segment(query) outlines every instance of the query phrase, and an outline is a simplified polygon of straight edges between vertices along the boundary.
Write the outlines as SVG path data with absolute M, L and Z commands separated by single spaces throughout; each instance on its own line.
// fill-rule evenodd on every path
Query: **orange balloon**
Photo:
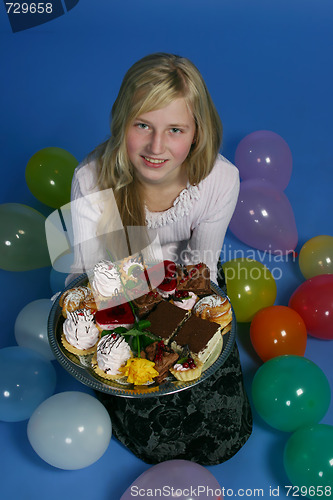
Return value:
M 301 316 L 294 310 L 286 306 L 275 305 L 261 309 L 255 314 L 250 326 L 250 336 L 253 347 L 261 359 L 265 362 L 272 358 L 283 355 L 295 355 L 304 356 L 307 340 L 307 332 L 305 324 Z

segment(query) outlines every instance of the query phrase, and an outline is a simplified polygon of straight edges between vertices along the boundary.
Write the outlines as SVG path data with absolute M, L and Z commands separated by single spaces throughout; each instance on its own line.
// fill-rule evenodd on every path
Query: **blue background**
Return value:
M 69 13 L 40 26 L 13 34 L 4 6 L 0 4 L 1 56 L 1 164 L 0 201 L 28 204 L 47 216 L 52 210 L 34 198 L 25 183 L 25 168 L 30 156 L 44 147 L 57 146 L 68 150 L 79 160 L 108 135 L 109 113 L 125 72 L 132 63 L 148 53 L 159 51 L 175 52 L 190 58 L 201 70 L 222 119 L 224 127 L 223 154 L 233 162 L 238 141 L 255 130 L 266 129 L 279 133 L 287 142 L 293 154 L 293 171 L 290 183 L 285 191 L 292 205 L 299 234 L 298 251 L 309 238 L 322 234 L 333 235 L 332 212 L 333 156 L 332 152 L 333 80 L 332 57 L 333 35 L 333 5 L 331 0 L 143 0 L 139 2 L 135 0 L 81 0 Z M 27 499 L 118 499 L 135 478 L 150 467 L 130 453 L 114 437 L 100 460 L 88 468 L 76 471 L 64 471 L 51 467 L 37 456 L 28 443 L 25 421 L 16 423 L 0 422 L 1 497 Z M 255 422 L 253 434 L 241 451 L 226 463 L 208 468 L 225 488 L 264 488 L 265 496 L 269 496 L 269 487 L 280 487 L 280 497 L 286 497 L 285 485 L 289 484 L 282 462 L 284 446 L 290 434 L 272 430 L 254 412 Z M 50 269 L 18 273 L 0 271 L 1 287 L 1 331 L 0 348 L 15 345 L 14 324 L 19 311 L 33 300 L 51 297 Z M 261 364 L 249 341 L 248 324 L 239 324 L 238 339 L 246 386 L 249 392 L 254 374 Z M 276 303 L 286 305 L 291 294 L 303 280 L 296 262 L 287 259 L 279 264 L 283 276 L 277 283 L 278 293 Z M 306 356 L 321 367 L 333 387 L 332 360 L 332 342 L 309 338 Z M 90 392 L 53 361 L 57 374 L 56 392 L 71 390 Z M 236 249 L 251 250 L 228 233 L 224 249 L 229 260 Z M 322 423 L 333 424 L 332 404 Z M 277 264 L 266 256 L 264 262 L 270 269 Z

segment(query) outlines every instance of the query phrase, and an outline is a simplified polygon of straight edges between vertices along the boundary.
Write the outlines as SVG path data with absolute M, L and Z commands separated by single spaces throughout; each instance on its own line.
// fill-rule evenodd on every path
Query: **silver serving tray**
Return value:
M 231 330 L 223 336 L 223 345 L 221 353 L 213 363 L 206 369 L 202 373 L 200 377 L 192 381 L 186 382 L 175 380 L 173 376 L 168 377 L 160 384 L 154 383 L 150 385 L 135 386 L 132 384 L 125 384 L 114 381 L 101 378 L 93 371 L 90 365 L 90 358 L 86 356 L 82 357 L 69 353 L 63 346 L 61 342 L 62 329 L 64 320 L 59 302 L 60 294 L 55 301 L 51 309 L 48 320 L 48 337 L 51 348 L 58 362 L 75 378 L 82 383 L 97 391 L 122 397 L 135 398 L 153 397 L 170 394 L 187 389 L 205 380 L 224 364 L 232 349 L 235 341 L 237 325 L 234 312 L 232 309 L 232 318 Z M 64 291 L 71 288 L 87 284 L 87 276 L 84 274 L 77 278 L 66 287 Z M 215 283 L 211 282 L 211 288 L 212 292 L 225 297 L 224 293 Z

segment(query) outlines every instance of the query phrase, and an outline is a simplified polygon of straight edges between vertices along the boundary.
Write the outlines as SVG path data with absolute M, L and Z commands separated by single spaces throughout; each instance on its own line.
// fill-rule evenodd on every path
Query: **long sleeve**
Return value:
M 101 214 L 101 209 L 98 200 L 98 192 L 89 192 L 87 188 L 87 183 L 92 185 L 93 179 L 93 171 L 85 166 L 75 171 L 72 183 L 71 204 L 72 221 L 73 225 L 74 249 L 74 262 L 71 270 L 76 273 L 85 272 L 93 263 L 89 257 L 100 252 L 100 244 L 96 234 L 97 224 Z
M 189 244 L 190 252 L 197 261 L 203 261 L 210 269 L 211 277 L 212 281 L 217 282 L 217 264 L 222 248 L 226 232 L 237 202 L 239 191 L 239 177 L 236 168 L 229 177 L 227 185 L 222 186 L 216 185 L 218 191 L 216 201 L 212 192 L 212 206 L 210 211 L 201 219 L 193 230 Z
M 80 164 L 75 170 L 72 182 L 71 193 L 71 210 L 73 241 L 73 246 L 74 260 L 71 269 L 71 273 L 66 280 L 66 285 L 78 275 L 92 268 L 100 259 L 105 257 L 105 250 L 97 233 L 98 223 L 102 214 L 103 208 L 103 194 L 110 190 L 100 192 L 97 187 L 96 168 L 96 163 L 94 161 L 84 164 Z
M 85 272 L 93 267 L 100 260 L 104 258 L 108 258 L 108 250 L 113 254 L 112 241 L 117 241 L 117 249 L 126 252 L 127 246 L 124 230 L 112 189 L 99 190 L 97 183 L 97 168 L 95 160 L 78 167 L 75 172 L 72 183 L 71 202 L 71 208 L 73 229 L 74 249 L 74 263 L 72 267 L 72 272 Z M 100 225 L 101 221 L 105 223 Z

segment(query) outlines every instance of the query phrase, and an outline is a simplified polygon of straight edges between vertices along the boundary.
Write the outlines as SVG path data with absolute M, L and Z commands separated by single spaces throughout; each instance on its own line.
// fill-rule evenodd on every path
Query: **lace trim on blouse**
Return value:
M 147 227 L 155 229 L 177 221 L 182 217 L 189 214 L 194 202 L 200 198 L 200 194 L 198 186 L 194 186 L 190 185 L 190 186 L 182 190 L 173 203 L 172 207 L 164 211 L 160 212 L 150 212 L 146 206 L 145 209 L 145 213 L 146 217 Z

